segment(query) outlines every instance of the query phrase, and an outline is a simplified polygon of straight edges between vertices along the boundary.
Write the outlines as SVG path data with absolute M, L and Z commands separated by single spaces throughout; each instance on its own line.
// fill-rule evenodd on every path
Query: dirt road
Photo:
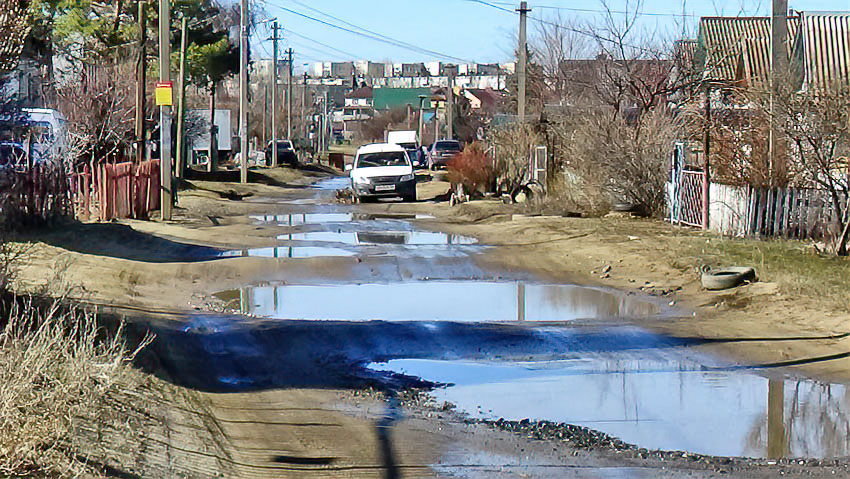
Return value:
M 760 243 L 737 242 L 732 253 L 726 240 L 654 221 L 620 216 L 596 219 L 530 216 L 526 208 L 482 200 L 455 207 L 436 201 L 449 187 L 439 176 L 422 175 L 418 203 L 381 203 L 341 209 L 330 202 L 338 182 L 325 182 L 326 190 L 309 187 L 328 173 L 278 169 L 262 171 L 253 185 L 196 180 L 182 193 L 173 222 L 139 221 L 80 225 L 38 236 L 18 274 L 19 288 L 65 295 L 94 304 L 118 306 L 139 325 L 154 310 L 161 349 L 153 348 L 150 369 L 181 386 L 168 401 L 178 405 L 147 438 L 157 444 L 147 454 L 120 460 L 121 468 L 146 477 L 194 476 L 287 477 L 309 473 L 318 477 L 729 477 L 761 477 L 847 474 L 845 460 L 728 459 L 706 455 L 650 451 L 584 429 L 517 420 L 494 421 L 425 395 L 388 395 L 386 388 L 369 389 L 370 382 L 381 376 L 370 364 L 395 359 L 450 360 L 448 353 L 475 356 L 456 344 L 443 343 L 441 356 L 416 351 L 420 340 L 432 351 L 434 338 L 450 338 L 412 329 L 396 342 L 377 343 L 389 330 L 358 329 L 357 340 L 372 346 L 355 354 L 332 340 L 337 329 L 311 329 L 300 343 L 293 324 L 224 319 L 206 312 L 233 311 L 263 315 L 256 304 L 266 292 L 277 301 L 285 284 L 306 295 L 313 283 L 342 285 L 430 280 L 502 280 L 589 285 L 617 300 L 602 314 L 615 316 L 600 337 L 612 339 L 593 352 L 608 355 L 612 343 L 636 340 L 632 327 L 639 327 L 656 349 L 660 338 L 678 338 L 674 347 L 725 359 L 724 368 L 758 364 L 784 366 L 780 371 L 836 381 L 849 381 L 845 352 L 850 351 L 840 293 L 799 281 L 805 274 L 765 261 Z M 738 259 L 750 254 L 762 280 L 724 293 L 700 289 L 697 270 L 703 262 Z M 503 347 L 490 327 L 469 326 L 454 330 L 476 344 L 510 358 L 542 359 L 555 339 L 534 334 L 516 351 L 518 332 L 512 332 L 511 348 Z M 381 227 L 352 233 L 326 226 L 310 229 L 310 224 L 339 221 L 341 213 Z M 303 356 L 285 354 L 320 338 L 327 343 L 327 354 Z M 631 294 L 668 313 L 635 315 Z M 346 358 L 343 374 L 329 366 L 330 350 Z M 357 233 L 384 234 L 365 247 Z M 802 251 L 817 266 L 833 260 Z M 433 245 L 434 237 L 409 232 L 444 232 Z M 325 246 L 327 234 L 333 234 L 333 247 Z M 275 366 L 266 368 L 276 348 Z M 386 228 L 402 235 L 387 238 Z M 419 303 L 434 299 L 423 292 Z M 302 229 L 289 233 L 295 220 Z

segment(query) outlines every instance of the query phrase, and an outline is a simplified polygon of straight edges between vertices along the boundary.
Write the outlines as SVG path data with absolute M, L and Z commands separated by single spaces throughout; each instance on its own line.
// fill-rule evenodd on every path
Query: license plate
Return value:
M 375 191 L 391 191 L 395 190 L 395 185 L 376 185 L 375 187 Z

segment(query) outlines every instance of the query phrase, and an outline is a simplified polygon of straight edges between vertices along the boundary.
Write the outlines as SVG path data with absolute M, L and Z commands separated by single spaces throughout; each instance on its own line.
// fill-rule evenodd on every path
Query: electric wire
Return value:
M 468 60 L 410 44 L 393 39 L 384 35 L 377 35 L 373 33 L 366 33 L 349 28 L 327 21 L 303 13 L 272 2 L 269 0 L 262 0 L 266 3 L 281 10 L 306 19 L 358 36 L 412 51 L 419 53 L 424 53 L 447 59 L 468 63 L 475 63 Z

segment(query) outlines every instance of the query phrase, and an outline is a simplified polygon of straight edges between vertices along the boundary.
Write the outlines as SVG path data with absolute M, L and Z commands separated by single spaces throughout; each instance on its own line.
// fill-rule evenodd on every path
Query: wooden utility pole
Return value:
M 240 102 L 239 112 L 240 154 L 241 158 L 240 173 L 240 182 L 246 185 L 248 177 L 248 169 L 247 167 L 249 150 L 248 131 L 248 67 L 249 52 L 248 49 L 249 30 L 248 19 L 249 11 L 248 0 L 240 0 L 240 69 L 239 76 L 240 92 L 239 96 Z M 276 151 L 275 147 L 272 151 Z
M 293 51 L 291 47 L 287 49 L 288 76 L 287 79 L 287 137 L 291 142 L 292 136 L 292 100 L 293 90 L 292 86 L 293 66 Z
M 185 75 L 187 48 L 187 20 L 185 16 L 182 19 L 180 63 L 178 85 L 179 89 L 178 106 L 178 119 L 176 149 L 176 166 L 175 171 L 178 179 L 182 179 L 183 175 L 184 167 L 186 163 L 185 130 L 185 95 L 186 84 Z
M 136 154 L 136 162 L 140 163 L 145 160 L 146 148 L 145 127 L 146 76 L 146 4 L 145 0 L 141 0 L 138 4 L 138 16 L 137 20 L 139 29 L 138 54 L 136 69 L 136 106 L 135 129 L 136 143 L 137 147 Z
M 161 181 L 161 217 L 163 221 L 170 221 L 172 217 L 172 158 L 171 135 L 171 107 L 163 104 L 160 108 L 160 138 L 161 142 L 160 151 Z M 160 0 L 159 11 L 159 46 L 160 82 L 170 82 L 170 0 Z
M 518 81 L 517 96 L 517 115 L 520 122 L 525 122 L 526 82 L 527 58 L 526 31 L 527 14 L 531 11 L 527 6 L 527 1 L 522 1 L 518 10 L 520 14 L 518 54 L 518 62 L 516 72 Z
M 271 117 L 271 129 L 272 167 L 278 167 L 277 137 L 278 133 L 277 123 L 278 111 L 277 100 L 278 96 L 277 92 L 278 78 L 278 54 L 279 26 L 277 20 L 273 24 L 273 63 L 271 72 L 272 74 L 271 82 L 272 86 L 271 91 L 272 98 L 271 103 L 272 116 Z
M 769 151 L 768 184 L 771 188 L 779 185 L 773 184 L 777 178 L 784 176 L 786 166 L 785 153 L 781 139 L 781 132 L 779 131 L 777 117 L 779 113 L 776 107 L 776 95 L 781 94 L 781 83 L 789 81 L 788 37 L 787 18 L 788 4 L 787 0 L 772 0 L 771 30 L 771 80 Z

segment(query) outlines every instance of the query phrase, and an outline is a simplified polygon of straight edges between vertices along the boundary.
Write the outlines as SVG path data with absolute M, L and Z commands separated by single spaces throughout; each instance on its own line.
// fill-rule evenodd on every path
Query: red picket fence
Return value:
M 108 221 L 118 218 L 128 218 L 147 219 L 152 211 L 159 208 L 160 194 L 160 173 L 159 160 L 151 160 L 136 165 L 130 162 L 98 165 L 93 175 L 88 165 L 83 172 L 75 175 L 73 186 L 77 217 L 81 219 L 97 218 L 101 221 Z

